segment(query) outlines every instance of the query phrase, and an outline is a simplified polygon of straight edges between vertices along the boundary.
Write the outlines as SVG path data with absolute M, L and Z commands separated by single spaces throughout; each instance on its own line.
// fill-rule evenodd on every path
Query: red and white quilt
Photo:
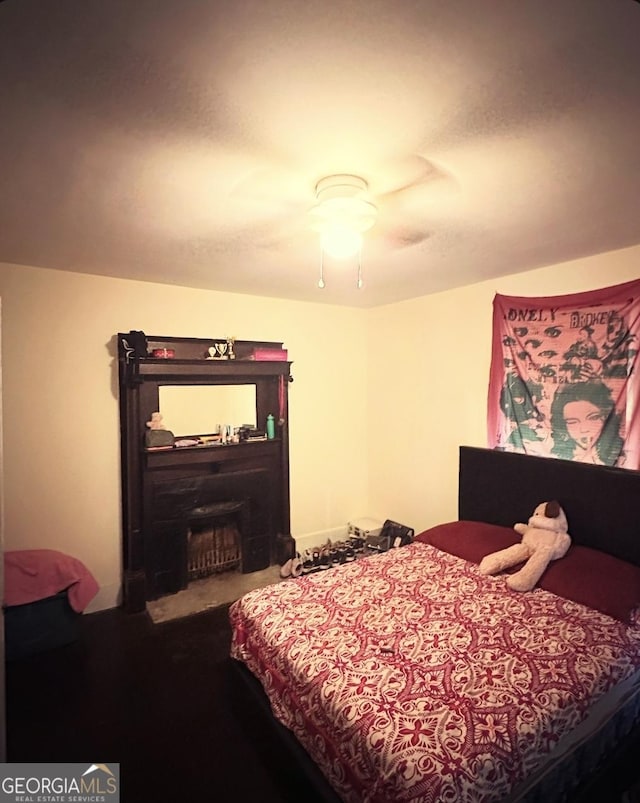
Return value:
M 583 720 L 590 705 L 640 668 L 640 630 L 540 589 L 523 595 L 509 590 L 501 577 L 481 577 L 476 565 L 419 542 L 410 546 L 248 593 L 229 609 L 233 630 L 232 657 L 244 662 L 263 685 L 277 718 L 293 731 L 344 801 L 443 801 L 477 803 L 504 799 L 515 785 L 536 768 L 561 737 Z

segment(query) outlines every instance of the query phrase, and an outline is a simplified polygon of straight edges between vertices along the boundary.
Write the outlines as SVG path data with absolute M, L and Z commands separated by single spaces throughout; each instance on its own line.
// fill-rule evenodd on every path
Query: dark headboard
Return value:
M 460 446 L 458 514 L 460 520 L 481 521 L 511 527 L 517 522 L 526 523 L 539 502 L 557 499 L 565 510 L 569 525 L 569 532 L 574 542 L 606 552 L 640 566 L 640 472 L 578 463 L 569 461 L 473 447 Z

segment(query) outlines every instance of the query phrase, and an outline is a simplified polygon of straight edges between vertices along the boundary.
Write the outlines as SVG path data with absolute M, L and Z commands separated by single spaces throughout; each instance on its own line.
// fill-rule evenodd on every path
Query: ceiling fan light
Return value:
M 347 227 L 340 226 L 336 226 L 328 229 L 321 234 L 321 243 L 323 251 L 335 259 L 346 259 L 354 256 L 359 253 L 362 247 L 362 236 L 360 232 Z
M 321 231 L 335 225 L 342 225 L 351 229 L 363 232 L 369 229 L 374 225 L 377 215 L 377 208 L 370 202 L 355 198 L 331 198 L 318 204 L 310 210 L 312 218 L 312 227 Z

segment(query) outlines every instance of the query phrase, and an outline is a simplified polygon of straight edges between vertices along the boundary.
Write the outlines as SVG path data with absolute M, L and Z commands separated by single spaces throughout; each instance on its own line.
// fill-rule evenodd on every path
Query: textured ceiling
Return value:
M 640 243 L 640 4 L 631 0 L 302 0 L 5 0 L 0 5 L 0 261 L 203 288 L 364 307 L 378 305 Z M 316 182 L 326 174 L 357 173 L 367 180 L 380 215 L 363 248 L 364 289 L 357 290 L 355 263 L 325 262 L 325 290 L 317 289 L 321 249 L 307 221 Z

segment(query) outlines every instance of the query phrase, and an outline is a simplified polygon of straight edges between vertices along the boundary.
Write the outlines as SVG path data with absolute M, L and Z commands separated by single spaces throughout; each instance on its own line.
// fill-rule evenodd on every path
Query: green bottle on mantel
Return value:
M 266 424 L 266 433 L 268 439 L 275 439 L 275 426 L 274 417 L 272 414 L 268 414 Z

